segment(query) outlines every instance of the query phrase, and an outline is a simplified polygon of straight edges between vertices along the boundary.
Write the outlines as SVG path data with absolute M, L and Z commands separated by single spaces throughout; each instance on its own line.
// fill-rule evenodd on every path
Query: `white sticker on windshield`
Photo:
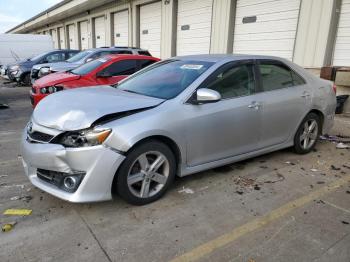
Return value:
M 183 65 L 179 68 L 183 69 L 198 70 L 202 68 L 203 66 L 204 65 L 190 64 L 185 64 Z

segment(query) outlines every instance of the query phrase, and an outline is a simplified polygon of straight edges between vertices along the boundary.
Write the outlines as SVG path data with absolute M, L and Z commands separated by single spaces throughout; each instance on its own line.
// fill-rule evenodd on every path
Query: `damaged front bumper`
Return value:
M 103 201 L 112 199 L 112 194 L 111 190 L 114 176 L 119 166 L 126 157 L 102 145 L 90 147 L 74 148 L 66 148 L 59 144 L 39 143 L 32 143 L 27 141 L 27 137 L 24 131 L 21 147 L 23 162 L 25 172 L 32 184 L 50 194 L 67 201 L 80 203 L 87 202 Z M 74 177 L 77 173 L 80 177 L 78 187 L 70 192 L 59 187 L 60 183 L 63 183 L 62 175 Z

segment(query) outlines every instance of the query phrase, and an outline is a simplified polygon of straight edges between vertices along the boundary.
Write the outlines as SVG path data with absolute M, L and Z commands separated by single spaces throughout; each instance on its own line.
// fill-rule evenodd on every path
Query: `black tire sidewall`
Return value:
M 177 168 L 176 160 L 174 154 L 168 146 L 161 142 L 151 140 L 143 143 L 139 145 L 134 148 L 127 154 L 125 159 L 117 171 L 114 188 L 117 190 L 118 195 L 122 198 L 127 202 L 134 205 L 142 205 L 150 203 L 157 200 L 163 196 L 169 187 L 172 183 L 174 179 L 176 174 Z M 142 154 L 149 151 L 158 151 L 162 153 L 168 159 L 170 167 L 168 180 L 162 189 L 155 195 L 151 197 L 147 198 L 140 198 L 132 194 L 128 186 L 127 182 L 127 178 L 129 170 L 131 166 L 138 157 Z
M 316 146 L 317 140 L 321 132 L 322 127 L 320 118 L 317 114 L 313 113 L 309 113 L 303 120 L 298 129 L 295 135 L 294 140 L 294 149 L 296 153 L 300 154 L 304 154 L 308 153 L 313 150 L 314 147 Z M 305 150 L 305 149 L 301 147 L 300 142 L 300 136 L 303 131 L 303 127 L 306 121 L 310 121 L 308 120 L 316 120 L 318 127 L 317 139 L 316 140 L 314 144 L 309 149 Z

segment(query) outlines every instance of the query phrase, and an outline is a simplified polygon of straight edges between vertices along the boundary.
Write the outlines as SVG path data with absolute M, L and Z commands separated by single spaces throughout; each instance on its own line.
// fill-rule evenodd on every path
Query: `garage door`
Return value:
M 237 2 L 234 34 L 233 53 L 272 55 L 283 57 L 292 60 L 293 56 L 294 45 L 299 14 L 300 0 L 280 0 L 276 1 L 256 0 L 238 0 Z
M 71 49 L 75 49 L 79 48 L 77 46 L 77 42 L 75 34 L 75 25 L 71 24 L 73 25 L 68 25 L 67 27 L 68 31 L 69 47 Z
M 95 47 L 102 47 L 106 46 L 105 38 L 106 34 L 105 21 L 104 17 L 99 17 L 94 19 L 94 23 L 95 41 Z
M 340 16 L 338 26 L 335 46 L 333 60 L 333 64 L 337 66 L 350 66 L 350 0 L 343 0 L 342 2 Z
M 129 27 L 129 16 L 128 18 L 129 13 L 127 9 L 124 11 L 118 12 L 114 14 L 114 27 L 113 25 L 114 32 L 114 45 L 119 46 L 128 46 L 128 41 L 129 33 L 128 35 Z
M 87 21 L 84 21 L 79 23 L 80 29 L 79 28 L 80 34 L 80 46 L 81 50 L 89 49 L 88 48 L 88 25 Z
M 51 33 L 54 44 L 54 48 L 57 49 L 59 48 L 58 38 L 57 31 L 56 29 L 51 29 Z
M 209 53 L 210 45 L 211 30 L 212 12 L 212 8 L 213 0 L 178 0 L 178 8 L 177 41 L 177 55 L 202 54 Z
M 140 47 L 149 50 L 152 55 L 156 57 L 160 57 L 161 32 L 161 2 L 157 2 L 150 4 L 140 6 Z
M 66 48 L 65 39 L 64 28 L 62 27 L 61 26 L 58 30 L 59 36 L 59 41 L 61 50 L 62 49 Z

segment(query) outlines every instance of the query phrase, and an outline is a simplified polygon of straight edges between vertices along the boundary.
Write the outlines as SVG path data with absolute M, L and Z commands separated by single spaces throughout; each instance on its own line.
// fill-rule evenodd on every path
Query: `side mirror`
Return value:
M 211 89 L 205 88 L 201 88 L 196 91 L 196 98 L 195 96 L 194 101 L 196 104 L 213 103 L 217 102 L 221 100 L 221 94 L 216 91 Z
M 112 75 L 108 72 L 104 71 L 100 71 L 96 73 L 96 77 L 100 77 L 103 78 L 112 77 Z
M 88 58 L 87 60 L 86 58 L 86 63 L 91 61 L 95 59 L 92 58 Z

